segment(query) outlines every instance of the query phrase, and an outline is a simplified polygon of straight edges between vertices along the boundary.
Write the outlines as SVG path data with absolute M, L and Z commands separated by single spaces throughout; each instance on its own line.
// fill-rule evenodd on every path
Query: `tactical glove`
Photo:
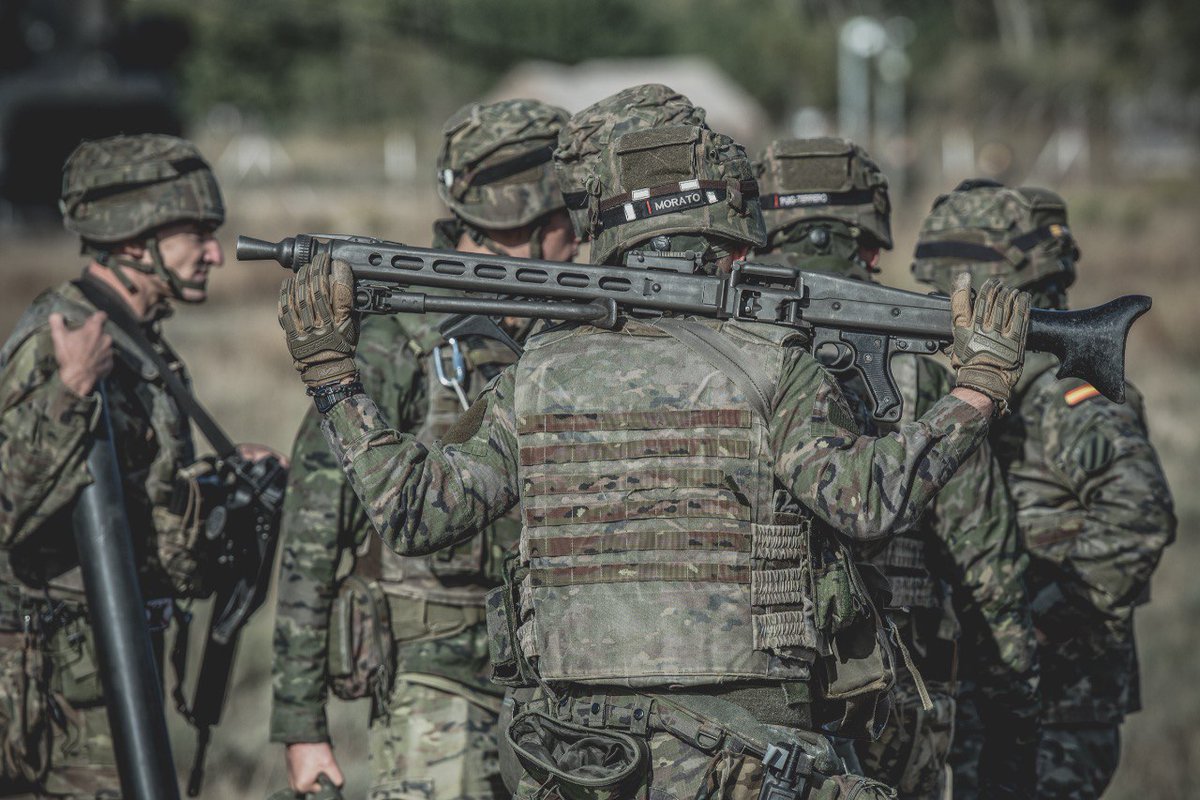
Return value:
M 279 321 L 286 335 L 288 347 L 303 380 L 312 388 L 342 381 L 355 375 L 357 371 L 354 355 L 358 337 L 358 315 L 353 311 L 354 281 L 350 266 L 342 261 L 330 261 L 327 254 L 319 252 L 315 258 L 282 283 L 279 304 Z
M 972 305 L 969 274 L 957 276 L 951 302 L 953 337 L 950 360 L 957 374 L 957 385 L 981 392 L 996 402 L 998 413 L 1007 414 L 1008 400 L 1021 374 L 1030 315 L 1030 295 L 1013 288 L 1006 288 L 995 278 L 983 283 Z

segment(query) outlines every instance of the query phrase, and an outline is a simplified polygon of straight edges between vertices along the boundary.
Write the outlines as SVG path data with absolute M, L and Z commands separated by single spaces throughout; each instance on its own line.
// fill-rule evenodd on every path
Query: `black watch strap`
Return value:
M 313 399 L 319 413 L 325 414 L 341 401 L 355 395 L 364 393 L 364 387 L 360 381 L 356 380 L 350 383 L 338 383 L 328 384 L 316 387 L 308 387 L 307 392 Z

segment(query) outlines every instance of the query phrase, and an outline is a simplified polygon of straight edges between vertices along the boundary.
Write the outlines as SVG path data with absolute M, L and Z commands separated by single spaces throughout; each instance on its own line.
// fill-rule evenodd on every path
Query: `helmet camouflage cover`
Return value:
M 1037 188 L 1013 189 L 988 181 L 965 181 L 953 191 L 938 198 L 922 225 L 912 265 L 914 278 L 949 294 L 956 274 L 968 273 L 976 289 L 988 278 L 997 277 L 1010 287 L 1028 288 L 1048 278 L 1060 277 L 1064 288 L 1073 282 L 1079 252 L 1068 226 L 1065 200 L 1051 190 Z
M 765 232 L 751 162 L 740 144 L 705 127 L 672 125 L 631 132 L 616 138 L 598 154 L 591 177 L 600 193 L 589 196 L 589 218 L 595 219 L 591 259 L 595 263 L 611 263 L 651 237 L 684 234 L 700 236 L 711 242 L 714 236 L 755 247 L 765 244 Z
M 594 163 L 601 150 L 615 139 L 627 133 L 665 125 L 705 126 L 705 110 L 695 106 L 688 98 L 661 84 L 643 84 L 628 88 L 601 100 L 573 115 L 561 131 L 554 157 L 555 168 L 577 236 L 584 240 L 590 238 L 595 220 L 589 219 L 589 195 L 598 192 L 598 184 L 594 181 L 588 183 L 594 172 Z
M 111 244 L 136 238 L 164 225 L 182 221 L 194 221 L 218 226 L 224 222 L 225 211 L 220 191 L 210 167 L 193 143 L 177 137 L 158 134 L 117 136 L 81 143 L 68 158 L 64 166 L 60 205 L 66 228 L 92 243 Z
M 789 226 L 785 238 L 770 237 L 767 247 L 759 251 L 753 258 L 754 262 L 780 264 L 811 271 L 823 272 L 869 282 L 873 280 L 878 268 L 865 261 L 860 251 L 860 229 L 841 220 L 825 219 L 796 222 Z
M 528 225 L 549 213 L 562 208 L 564 204 L 551 164 L 552 153 L 568 114 L 562 109 L 535 100 L 517 99 L 485 104 L 474 102 L 463 107 L 448 120 L 443 128 L 443 140 L 437 161 L 438 195 L 455 215 L 471 224 L 485 229 L 504 230 Z
M 818 138 L 777 140 L 768 145 L 756 166 L 769 240 L 768 248 L 773 248 L 786 239 L 789 229 L 798 222 L 817 220 L 836 220 L 859 230 L 858 236 L 869 246 L 890 250 L 893 245 L 891 230 L 891 210 L 887 180 L 878 166 L 860 146 L 840 138 L 822 137 Z

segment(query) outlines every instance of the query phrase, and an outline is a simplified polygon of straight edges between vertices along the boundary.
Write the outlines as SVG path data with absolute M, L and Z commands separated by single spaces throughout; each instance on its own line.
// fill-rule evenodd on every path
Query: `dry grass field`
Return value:
M 1124 727 L 1125 757 L 1110 796 L 1117 798 L 1194 798 L 1200 781 L 1200 687 L 1196 680 L 1196 638 L 1200 636 L 1200 582 L 1194 580 L 1200 545 L 1192 537 L 1200 518 L 1200 494 L 1189 483 L 1200 467 L 1200 426 L 1196 411 L 1200 387 L 1200 270 L 1191 269 L 1200 250 L 1200 202 L 1187 181 L 1135 186 L 1073 186 L 1063 189 L 1072 207 L 1072 225 L 1082 245 L 1081 282 L 1072 295 L 1077 306 L 1099 302 L 1123 292 L 1152 294 L 1155 308 L 1135 326 L 1128 355 L 1129 374 L 1146 395 L 1154 438 L 1175 490 L 1181 533 L 1155 577 L 1153 604 L 1139 612 L 1145 709 Z M 232 243 L 239 232 L 269 239 L 307 230 L 373 234 L 423 245 L 436 204 L 431 192 L 385 187 L 367 178 L 361 186 L 225 184 L 231 219 L 220 233 L 228 262 L 213 278 L 211 301 L 202 308 L 183 308 L 165 324 L 168 334 L 191 368 L 198 394 L 236 440 L 263 442 L 285 451 L 308 401 L 290 365 L 275 317 L 275 297 L 282 271 L 270 263 L 240 264 L 233 260 Z M 258 614 L 243 640 L 233 698 L 210 752 L 206 798 L 260 797 L 285 783 L 281 750 L 266 742 L 269 696 L 271 607 Z M 82 264 L 75 242 L 59 232 L 17 236 L 0 232 L 0 333 L 9 331 L 24 307 L 44 286 L 76 276 Z M 362 797 L 365 785 L 365 710 L 361 703 L 333 709 L 338 750 L 350 775 L 349 797 Z M 885 261 L 885 278 L 909 287 L 907 260 L 927 197 L 898 211 L 898 253 Z M 183 774 L 191 760 L 192 738 L 178 718 L 172 722 L 177 765 Z

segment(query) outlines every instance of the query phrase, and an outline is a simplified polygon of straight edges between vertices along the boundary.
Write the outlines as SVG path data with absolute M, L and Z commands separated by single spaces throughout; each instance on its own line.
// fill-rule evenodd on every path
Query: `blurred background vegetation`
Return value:
M 0 8 L 0 332 L 6 332 L 38 290 L 79 270 L 78 244 L 60 231 L 54 208 L 60 162 L 81 136 L 147 129 L 182 132 L 196 139 L 219 173 L 231 216 L 220 236 L 228 251 L 237 233 L 271 237 L 333 229 L 423 243 L 439 208 L 432 188 L 440 123 L 467 100 L 537 93 L 574 111 L 612 91 L 604 81 L 664 80 L 695 96 L 717 83 L 708 112 L 755 149 L 777 135 L 852 132 L 881 160 L 893 181 L 897 246 L 883 261 L 885 279 L 910 288 L 907 266 L 917 227 L 934 195 L 973 175 L 1053 186 L 1066 196 L 1083 255 L 1073 301 L 1082 306 L 1131 291 L 1154 295 L 1156 308 L 1134 328 L 1128 370 L 1147 398 L 1153 433 L 1176 494 L 1181 533 L 1154 580 L 1154 601 L 1138 613 L 1146 708 L 1124 726 L 1125 758 L 1109 797 L 1188 798 L 1200 783 L 1200 693 L 1193 654 L 1200 629 L 1200 587 L 1193 578 L 1200 497 L 1189 485 L 1200 458 L 1196 397 L 1200 396 L 1200 278 L 1200 197 L 1200 8 L 1194 0 L 596 0 L 204 0 L 4 0 Z M 214 279 L 211 301 L 202 309 L 185 309 L 168 322 L 168 334 L 190 365 L 199 394 L 235 437 L 287 449 L 307 401 L 290 367 L 272 308 L 280 274 L 267 266 L 229 264 Z M 285 783 L 281 750 L 267 743 L 271 614 L 263 610 L 243 643 L 233 701 L 216 733 L 206 797 L 260 797 Z M 337 704 L 334 734 L 356 798 L 366 785 L 364 707 Z M 886 47 L 866 57 L 868 89 L 838 79 L 847 23 L 861 16 L 886 34 Z M 172 736 L 180 770 L 190 762 L 192 739 L 175 719 Z M 847 116 L 852 92 L 868 109 L 865 126 Z

